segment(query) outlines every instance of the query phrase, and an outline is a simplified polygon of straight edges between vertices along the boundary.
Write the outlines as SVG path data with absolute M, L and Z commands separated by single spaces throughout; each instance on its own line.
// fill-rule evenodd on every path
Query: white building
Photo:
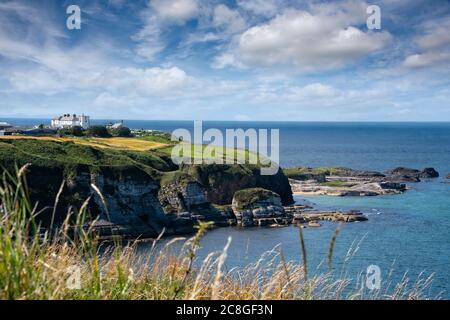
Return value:
M 52 119 L 51 124 L 52 127 L 57 129 L 64 128 L 69 128 L 77 126 L 81 127 L 84 129 L 86 129 L 90 127 L 90 116 L 72 114 L 74 115 L 69 114 L 65 114 L 63 115 Z

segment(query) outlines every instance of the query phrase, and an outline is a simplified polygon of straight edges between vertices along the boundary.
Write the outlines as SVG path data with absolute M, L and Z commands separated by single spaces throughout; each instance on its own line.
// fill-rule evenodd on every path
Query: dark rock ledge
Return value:
M 343 196 L 371 196 L 400 194 L 404 192 L 409 188 L 407 183 L 412 183 L 419 182 L 423 179 L 430 179 L 439 177 L 439 173 L 433 168 L 426 168 L 421 170 L 399 167 L 384 173 L 373 171 L 365 171 L 346 168 L 312 168 L 299 167 L 295 168 L 286 169 L 285 172 L 289 179 L 294 194 L 301 195 L 320 195 Z

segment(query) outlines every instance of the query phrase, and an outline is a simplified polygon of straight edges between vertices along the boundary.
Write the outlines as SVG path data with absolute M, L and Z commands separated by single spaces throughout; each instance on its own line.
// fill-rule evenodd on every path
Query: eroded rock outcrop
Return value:
M 238 190 L 234 195 L 232 202 L 232 208 L 236 217 L 238 225 L 244 227 L 255 226 L 253 225 L 261 226 L 277 224 L 288 224 L 289 222 L 283 207 L 281 199 L 277 193 L 261 188 L 247 188 L 249 189 Z
M 425 168 L 422 170 L 415 169 L 402 167 L 399 167 L 394 169 L 387 172 L 389 175 L 394 176 L 400 176 L 414 178 L 418 179 L 422 178 L 424 179 L 435 178 L 439 177 L 439 173 L 433 168 Z
M 288 205 L 293 203 L 292 191 L 288 179 L 280 168 L 276 175 L 261 175 L 259 167 L 248 165 L 225 165 L 212 164 L 208 165 L 202 165 L 182 166 L 181 171 L 187 174 L 200 183 L 207 189 L 207 197 L 209 201 L 215 204 L 224 205 L 230 204 L 236 191 L 248 188 L 262 188 L 273 191 L 279 195 L 283 205 Z
M 315 195 L 350 196 L 370 196 L 400 194 L 407 190 L 408 188 L 405 182 L 420 182 L 421 178 L 426 179 L 439 177 L 439 173 L 434 168 L 426 168 L 422 170 L 412 169 L 400 167 L 389 171 L 385 174 L 374 171 L 355 170 L 347 168 L 304 168 L 300 167 L 286 170 L 294 194 Z M 303 179 L 297 180 L 298 176 L 303 177 L 310 177 L 313 179 L 305 180 Z M 320 177 L 315 180 L 314 177 Z
M 190 218 L 194 225 L 196 221 L 208 221 L 212 222 L 217 226 L 225 226 L 233 224 L 233 217 L 227 209 L 220 210 L 207 200 L 207 191 L 205 187 L 196 181 L 192 181 L 180 180 L 162 185 L 159 191 L 159 200 L 166 214 L 170 216 L 175 215 L 179 217 Z

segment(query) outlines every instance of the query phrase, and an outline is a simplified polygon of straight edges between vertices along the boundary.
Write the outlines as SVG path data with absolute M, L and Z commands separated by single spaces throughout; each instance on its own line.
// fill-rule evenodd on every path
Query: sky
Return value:
M 358 0 L 329 1 L 253 0 L 162 0 L 16 1 L 0 0 L 0 117 L 51 117 L 66 113 L 86 114 L 98 119 L 317 121 L 450 121 L 450 0 L 389 0 L 367 2 Z M 71 4 L 81 8 L 81 29 L 68 29 L 66 23 L 70 15 L 66 11 Z M 381 29 L 369 29 L 367 7 L 377 5 L 380 9 Z

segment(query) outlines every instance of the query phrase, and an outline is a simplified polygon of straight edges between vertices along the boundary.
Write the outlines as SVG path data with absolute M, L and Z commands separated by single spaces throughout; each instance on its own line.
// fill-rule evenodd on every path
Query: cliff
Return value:
M 223 205 L 231 203 L 235 192 L 242 189 L 259 187 L 270 190 L 280 195 L 283 205 L 288 205 L 294 203 L 290 184 L 281 167 L 276 175 L 269 175 L 265 176 L 260 174 L 260 170 L 257 166 L 245 165 L 199 165 L 195 166 L 185 166 L 180 169 L 192 177 L 206 187 L 208 200 L 214 203 Z
M 0 165 L 10 171 L 16 167 L 31 163 L 27 176 L 31 201 L 41 212 L 38 217 L 43 227 L 48 227 L 52 218 L 55 201 L 63 181 L 66 181 L 55 210 L 54 225 L 60 225 L 70 211 L 74 213 L 89 199 L 88 206 L 91 222 L 95 220 L 95 228 L 102 235 L 109 236 L 112 232 L 128 237 L 155 237 L 164 230 L 166 235 L 192 232 L 197 220 L 212 221 L 218 226 L 232 225 L 236 223 L 236 218 L 230 208 L 235 191 L 247 188 L 261 187 L 277 193 L 284 205 L 293 202 L 292 194 L 288 179 L 281 170 L 274 176 L 261 176 L 258 167 L 242 165 L 196 165 L 179 167 L 173 164 L 167 154 L 156 151 L 130 151 L 107 148 L 98 148 L 67 142 L 25 139 L 0 139 Z

